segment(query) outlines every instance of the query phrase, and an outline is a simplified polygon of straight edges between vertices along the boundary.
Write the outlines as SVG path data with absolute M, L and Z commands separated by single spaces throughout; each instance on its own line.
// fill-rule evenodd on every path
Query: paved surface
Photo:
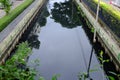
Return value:
M 13 32 L 12 31 L 16 26 L 22 19 L 30 10 L 33 6 L 34 8 L 34 4 L 36 4 L 37 0 L 35 0 L 32 5 L 31 5 L 24 11 L 14 20 L 2 31 L 0 33 L 0 43 L 11 33 L 9 32 Z
M 32 5 L 31 5 L 26 9 L 14 20 L 2 31 L 0 33 L 0 43 L 9 35 L 16 26 L 23 18 L 31 9 L 31 8 L 35 7 L 34 6 L 37 2 L 37 0 L 35 0 Z
M 30 23 L 28 23 L 29 20 L 29 22 L 33 19 L 31 19 L 34 15 L 32 14 L 36 14 L 36 13 L 41 7 L 45 1 L 43 0 L 36 0 L 28 7 L 18 16 L 16 16 L 18 17 L 14 19 L 4 30 L 0 32 L 0 59 L 1 63 L 0 61 L 1 64 L 3 62 L 4 64 L 5 59 L 9 53 L 10 52 L 9 50 L 6 54 L 5 52 L 9 46 L 10 47 L 12 44 L 14 47 L 15 42 L 16 41 L 14 41 L 17 36 L 18 38 L 22 35 L 20 34 L 19 36 L 19 34 L 23 28 L 25 29 L 26 28 L 25 25 Z M 16 40 L 17 42 L 17 39 Z

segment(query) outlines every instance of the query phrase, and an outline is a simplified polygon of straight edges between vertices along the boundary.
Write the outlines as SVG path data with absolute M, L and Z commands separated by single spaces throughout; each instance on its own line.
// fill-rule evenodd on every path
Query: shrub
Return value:
M 25 58 L 28 56 L 31 51 L 30 46 L 29 48 L 28 42 L 24 42 L 20 44 L 19 43 L 18 48 L 16 52 L 12 57 L 13 58 L 11 58 L 7 61 L 5 65 L 0 65 L 0 80 L 34 80 L 34 75 L 37 73 L 32 69 L 28 69 L 25 64 L 26 64 Z

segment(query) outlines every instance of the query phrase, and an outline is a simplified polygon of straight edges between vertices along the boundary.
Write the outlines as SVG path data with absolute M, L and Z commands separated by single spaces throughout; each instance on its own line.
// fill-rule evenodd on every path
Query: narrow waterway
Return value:
M 73 2 L 66 0 L 50 0 L 44 9 L 38 17 L 38 20 L 36 21 L 34 26 L 33 29 L 28 37 L 28 41 L 32 47 L 32 53 L 29 57 L 28 62 L 28 66 L 32 67 L 33 69 L 34 67 L 37 72 L 35 79 L 38 80 L 40 76 L 44 77 L 45 79 L 46 80 L 51 80 L 52 76 L 56 74 L 58 74 L 59 75 L 58 80 L 79 80 L 79 75 L 85 73 L 87 73 L 89 65 L 90 58 L 91 52 L 92 54 L 92 59 L 90 65 L 90 78 L 92 78 L 94 80 L 105 80 L 103 72 L 100 67 L 99 63 L 96 57 L 94 49 L 92 44 L 90 44 L 90 41 L 83 28 L 84 27 L 81 22 L 80 19 L 79 14 Z

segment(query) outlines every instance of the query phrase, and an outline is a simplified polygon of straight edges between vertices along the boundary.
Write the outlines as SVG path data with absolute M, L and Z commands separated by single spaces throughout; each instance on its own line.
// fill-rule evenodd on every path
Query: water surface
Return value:
M 59 74 L 58 80 L 79 80 L 78 77 L 79 73 L 87 72 L 89 62 L 90 58 L 90 54 L 93 53 L 92 58 L 90 69 L 96 69 L 98 70 L 90 73 L 90 77 L 94 80 L 103 80 L 103 73 L 100 67 L 99 68 L 99 63 L 95 55 L 95 53 L 94 48 L 92 51 L 92 46 L 83 28 L 84 27 L 81 22 L 80 20 L 79 13 L 75 10 L 77 10 L 75 6 L 72 2 L 65 0 L 50 0 L 47 5 L 42 12 L 38 17 L 39 17 L 35 24 L 34 29 L 29 36 L 29 37 L 28 41 L 30 42 L 32 47 L 33 47 L 32 52 L 32 53 L 29 58 L 28 63 L 29 66 L 35 68 L 37 71 L 37 75 L 34 79 L 38 80 L 39 77 L 42 76 L 46 79 L 44 80 L 51 80 L 52 76 L 56 74 Z M 35 63 L 36 62 L 32 62 L 36 60 L 39 60 L 39 62 Z M 39 64 L 41 65 L 36 65 Z

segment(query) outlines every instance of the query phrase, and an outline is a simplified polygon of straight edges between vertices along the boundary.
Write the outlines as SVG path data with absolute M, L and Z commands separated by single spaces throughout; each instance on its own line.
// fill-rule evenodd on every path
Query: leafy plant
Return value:
M 107 62 L 109 62 L 109 59 L 105 60 L 103 58 L 103 51 L 100 52 L 100 57 L 99 58 L 102 64 L 101 67 L 102 65 L 102 69 L 104 67 L 104 63 Z M 120 74 L 114 73 L 116 72 L 109 71 L 109 73 L 114 75 L 120 80 Z M 108 76 L 110 80 L 114 80 L 116 79 L 112 76 Z
M 87 72 L 81 72 L 83 73 L 79 73 L 78 78 L 79 76 L 79 80 L 85 80 L 89 79 L 92 80 Z M 101 63 L 101 67 L 103 68 L 105 66 L 103 66 L 105 62 L 109 62 L 108 58 L 107 60 L 104 60 L 103 55 L 103 51 L 101 50 L 99 54 L 100 54 L 100 57 L 98 57 Z M 93 72 L 98 71 L 98 69 L 92 69 L 88 72 Z M 112 78 L 112 77 L 111 76 L 111 78 Z
M 82 72 L 81 74 L 80 72 L 78 76 L 79 80 L 86 80 L 88 77 L 86 72 Z
M 79 80 L 83 80 L 90 79 L 91 80 L 91 79 L 88 73 L 86 72 L 82 72 L 78 74 L 78 76 Z M 89 73 L 90 71 L 90 73 L 98 71 L 98 69 L 90 69 Z
M 15 55 L 14 56 L 13 55 L 11 59 L 6 62 L 7 63 L 11 63 L 12 62 L 13 64 L 14 61 L 20 63 L 21 64 L 25 64 L 26 63 L 25 59 L 27 55 L 28 57 L 28 55 L 31 51 L 31 49 L 28 44 L 28 42 L 23 42 L 17 46 L 18 48 L 16 51 Z
M 57 74 L 52 76 L 52 80 L 57 80 L 58 77 L 60 77 L 60 74 Z
M 34 80 L 34 77 L 37 73 L 38 72 L 34 69 L 30 68 L 26 66 L 26 60 L 28 56 L 31 52 L 31 47 L 30 49 L 29 45 L 27 41 L 25 42 L 20 43 L 17 47 L 18 47 L 18 48 L 15 53 L 12 57 L 13 58 L 11 58 L 8 60 L 7 60 L 5 65 L 1 65 L 0 68 L 0 80 Z M 51 80 L 57 80 L 57 78 L 61 75 L 57 74 L 55 76 L 54 74 Z M 40 76 L 39 80 L 45 80 L 44 78 Z M 40 61 L 37 59 L 33 62 L 37 63 Z
M 113 72 L 110 71 L 108 72 L 114 75 L 119 79 L 117 80 L 120 80 L 120 74 L 117 74 Z M 110 76 L 108 77 L 112 80 L 115 80 L 114 77 Z
M 93 34 L 94 32 L 94 28 L 92 26 L 91 31 Z
M 42 77 L 40 77 L 39 80 L 46 80 Z
M 11 4 L 9 0 L 0 0 L 0 4 L 1 2 L 4 7 L 4 10 L 6 13 L 7 14 L 10 12 L 12 4 Z
M 101 63 L 101 66 L 103 70 L 104 68 L 104 64 L 105 62 L 109 62 L 108 58 L 107 60 L 104 60 L 103 55 L 103 51 L 101 50 L 99 54 L 100 54 L 100 57 L 98 57 Z M 104 75 L 103 73 L 103 77 L 104 79 Z
M 19 43 L 18 48 L 16 52 L 12 57 L 12 59 L 11 57 L 8 61 L 7 60 L 5 65 L 1 65 L 0 68 L 0 80 L 17 80 L 15 79 L 20 80 L 33 80 L 34 79 L 34 75 L 36 74 L 35 70 L 27 68 L 28 67 L 24 64 L 26 63 L 25 58 L 30 54 L 31 50 L 28 44 L 28 42 L 24 42 L 20 44 Z
M 109 59 L 105 60 L 104 61 L 103 55 L 103 51 L 101 49 L 100 56 L 101 57 L 98 57 L 101 62 L 102 65 L 101 65 L 103 69 L 103 66 L 105 62 L 109 62 Z

